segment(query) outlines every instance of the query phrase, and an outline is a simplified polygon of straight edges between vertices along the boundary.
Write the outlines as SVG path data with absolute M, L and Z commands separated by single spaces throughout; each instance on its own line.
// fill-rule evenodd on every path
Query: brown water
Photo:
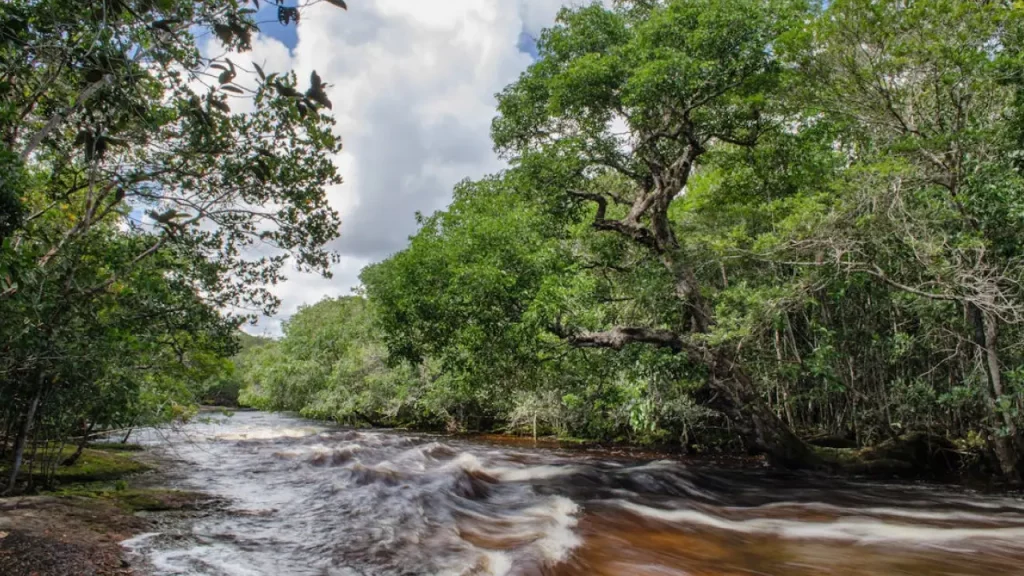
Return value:
M 230 508 L 170 523 L 165 531 L 136 537 L 125 544 L 150 562 L 158 575 L 476 576 L 497 575 L 593 576 L 610 575 L 676 576 L 803 575 L 1024 575 L 1024 501 L 1009 497 L 984 496 L 953 488 L 846 482 L 828 478 L 754 471 L 716 470 L 668 460 L 640 461 L 608 454 L 542 449 L 389 432 L 341 430 L 286 416 L 262 413 L 241 413 L 212 423 L 196 424 L 161 438 L 149 437 L 170 460 L 173 482 L 183 488 L 204 490 L 230 500 Z

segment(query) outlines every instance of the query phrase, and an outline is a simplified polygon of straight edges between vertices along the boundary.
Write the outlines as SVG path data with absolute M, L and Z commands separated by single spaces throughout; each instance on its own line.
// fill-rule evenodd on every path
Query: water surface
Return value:
M 351 431 L 277 414 L 244 412 L 147 438 L 168 461 L 171 484 L 226 498 L 229 508 L 167 524 L 167 530 L 134 538 L 125 544 L 154 567 L 157 575 L 266 576 L 430 576 L 584 576 L 895 575 L 1004 576 L 1024 574 L 1024 501 L 1008 497 L 984 496 L 953 488 L 845 482 L 824 478 L 756 471 L 717 470 L 670 460 L 634 460 L 607 453 L 532 448 L 385 431 Z

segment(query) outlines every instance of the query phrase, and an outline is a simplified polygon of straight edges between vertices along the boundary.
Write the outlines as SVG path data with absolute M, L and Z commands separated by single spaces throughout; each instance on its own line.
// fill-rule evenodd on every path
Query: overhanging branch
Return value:
M 686 343 L 680 335 L 669 330 L 640 327 L 615 327 L 605 331 L 593 332 L 589 331 L 575 332 L 566 331 L 563 327 L 558 325 L 549 327 L 550 331 L 575 347 L 582 348 L 605 348 L 619 350 L 632 343 L 641 343 L 669 349 L 676 353 L 687 349 Z

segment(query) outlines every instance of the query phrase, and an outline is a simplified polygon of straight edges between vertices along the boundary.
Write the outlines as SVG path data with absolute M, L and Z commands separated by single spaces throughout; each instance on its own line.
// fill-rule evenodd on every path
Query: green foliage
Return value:
M 129 455 L 100 450 L 85 449 L 73 465 L 55 467 L 51 474 L 52 480 L 63 484 L 82 483 L 104 481 L 112 481 L 150 470 L 150 467 L 135 460 Z M 77 450 L 74 446 L 66 446 L 59 450 L 54 450 L 52 454 L 39 453 L 39 462 L 30 460 L 21 471 L 22 477 L 27 477 L 31 474 L 43 476 L 45 472 L 44 467 L 49 465 L 50 461 L 55 458 L 65 460 Z M 7 473 L 10 469 L 0 469 Z
M 0 181 L 0 315 L 17 320 L 0 327 L 0 369 L 9 430 L 45 392 L 45 428 L 68 435 L 82 417 L 105 426 L 188 417 L 195 396 L 238 398 L 247 405 L 346 422 L 681 444 L 695 450 L 734 448 L 739 440 L 792 465 L 812 462 L 798 434 L 844 436 L 864 447 L 916 429 L 945 434 L 969 450 L 990 450 L 1001 475 L 1019 476 L 1023 436 L 1024 237 L 1024 13 L 1017 4 L 955 0 L 839 0 L 823 4 L 784 0 L 668 0 L 566 8 L 540 39 L 538 60 L 499 95 L 492 136 L 509 169 L 457 187 L 450 207 L 424 217 L 406 249 L 362 271 L 365 293 L 306 306 L 287 322 L 282 340 L 254 343 L 233 357 L 239 319 L 215 312 L 229 304 L 273 308 L 275 301 L 261 286 L 276 279 L 287 253 L 303 268 L 324 271 L 332 258 L 322 247 L 338 228 L 322 186 L 339 181 L 328 158 L 338 151 L 323 80 L 314 72 L 306 89 L 288 72 L 255 70 L 260 80 L 248 94 L 235 80 L 240 71 L 232 61 L 206 61 L 197 52 L 190 31 L 207 26 L 229 47 L 243 50 L 251 40 L 249 14 L 232 2 L 172 2 L 148 7 L 150 21 L 125 8 L 101 24 L 87 8 L 60 2 L 11 2 L 0 9 L 0 108 L 5 174 Z M 253 112 L 232 114 L 228 97 L 251 96 Z M 262 259 L 245 256 L 262 241 L 284 250 Z M 82 42 L 45 50 L 53 31 Z M 291 23 L 299 14 L 285 5 L 278 18 Z
M 865 446 L 906 430 L 927 429 L 963 439 L 1019 437 L 1022 298 L 1020 142 L 1022 14 L 1017 6 L 947 0 L 906 3 L 851 0 L 816 6 L 794 2 L 680 1 L 566 8 L 539 42 L 540 59 L 500 94 L 493 140 L 513 166 L 505 173 L 459 187 L 451 207 L 426 219 L 408 249 L 364 271 L 363 280 L 389 351 L 400 359 L 436 361 L 459 402 L 524 434 L 533 430 L 603 438 L 701 443 L 722 423 L 721 409 L 738 428 L 772 417 L 798 431 L 846 435 Z
M 254 404 L 354 422 L 434 426 L 679 444 L 695 450 L 733 447 L 735 429 L 751 447 L 798 462 L 803 456 L 787 431 L 844 436 L 865 447 L 915 429 L 941 432 L 976 450 L 989 441 L 1008 476 L 1016 463 L 1004 464 L 1008 441 L 1024 445 L 1018 429 L 1022 405 L 1020 327 L 1024 322 L 1020 221 L 1022 115 L 1022 12 L 1005 4 L 934 0 L 913 3 L 852 0 L 827 3 L 675 0 L 566 8 L 538 43 L 539 59 L 499 96 L 493 139 L 511 167 L 503 173 L 459 185 L 449 208 L 423 218 L 407 249 L 363 271 L 365 294 L 356 317 L 343 311 L 353 305 L 327 301 L 296 316 L 285 339 L 256 353 L 245 395 Z M 335 327 L 307 323 L 313 318 L 332 318 Z
M 341 181 L 330 158 L 340 150 L 323 81 L 314 71 L 305 92 L 290 71 L 242 70 L 228 58 L 201 55 L 196 36 L 212 32 L 228 51 L 248 51 L 255 31 L 254 9 L 234 0 L 194 1 L 103 0 L 85 3 L 17 0 L 0 4 L 0 318 L 0 453 L 18 468 L 29 445 L 47 445 L 93 431 L 162 423 L 189 417 L 204 389 L 231 395 L 230 356 L 236 351 L 236 330 L 246 317 L 223 312 L 230 309 L 272 313 L 278 302 L 265 286 L 280 279 L 280 269 L 290 259 L 301 269 L 326 273 L 334 257 L 323 245 L 337 235 L 338 215 L 328 206 L 324 187 Z M 238 99 L 250 100 L 247 113 L 231 110 Z M 40 468 L 59 477 L 63 470 L 52 462 Z M 242 84 L 240 75 L 255 73 L 252 83 Z
M 324 300 L 314 305 L 301 308 L 285 325 L 285 338 L 245 350 L 235 361 L 243 387 L 239 397 L 241 404 L 263 409 L 294 411 L 307 416 L 344 422 L 355 425 L 371 424 L 430 423 L 437 418 L 422 401 L 423 387 L 431 381 L 426 364 L 414 369 L 409 363 L 391 363 L 372 323 L 372 318 L 365 299 L 356 296 Z

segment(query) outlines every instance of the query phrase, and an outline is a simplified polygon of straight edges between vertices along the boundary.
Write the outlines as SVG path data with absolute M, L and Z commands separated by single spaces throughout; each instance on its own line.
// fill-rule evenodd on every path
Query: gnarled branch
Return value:
M 561 325 L 549 327 L 550 331 L 575 347 L 582 348 L 605 348 L 619 350 L 632 343 L 639 343 L 668 348 L 677 353 L 687 349 L 687 344 L 680 335 L 670 330 L 639 327 L 626 327 L 618 326 L 606 331 L 593 332 L 589 331 L 575 332 L 566 331 Z

